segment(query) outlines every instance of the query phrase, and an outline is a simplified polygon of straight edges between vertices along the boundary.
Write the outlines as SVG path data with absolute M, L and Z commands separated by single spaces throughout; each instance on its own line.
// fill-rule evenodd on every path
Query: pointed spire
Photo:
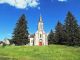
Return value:
M 42 17 L 40 12 L 40 17 L 39 21 L 42 21 Z

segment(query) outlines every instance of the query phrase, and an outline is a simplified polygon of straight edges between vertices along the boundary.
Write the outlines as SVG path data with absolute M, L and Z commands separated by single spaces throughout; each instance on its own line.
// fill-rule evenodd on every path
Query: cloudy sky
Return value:
M 13 30 L 15 27 L 15 23 L 16 25 L 17 21 L 22 14 L 24 13 L 26 15 L 26 19 L 28 22 L 28 27 L 29 27 L 28 31 L 30 34 L 34 34 L 37 30 L 39 18 L 40 16 L 40 11 L 41 13 L 44 24 L 44 31 L 47 33 L 49 33 L 51 29 L 54 31 L 55 31 L 55 27 L 58 21 L 58 20 L 63 24 L 64 24 L 64 20 L 66 17 L 66 15 L 68 11 L 72 12 L 72 13 L 76 18 L 78 21 L 79 26 L 80 24 L 80 0 L 0 0 L 0 41 L 2 41 L 6 38 L 4 37 L 11 39 L 12 37 Z

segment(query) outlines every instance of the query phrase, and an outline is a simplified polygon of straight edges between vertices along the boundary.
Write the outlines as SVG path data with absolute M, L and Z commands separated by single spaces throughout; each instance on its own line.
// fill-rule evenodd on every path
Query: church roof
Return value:
M 40 15 L 39 22 L 43 22 L 42 19 L 41 13 Z
M 4 42 L 0 41 L 0 44 Z
M 32 34 L 30 34 L 30 38 L 34 38 L 34 35 Z
M 7 38 L 3 39 L 6 40 L 10 41 L 11 40 Z

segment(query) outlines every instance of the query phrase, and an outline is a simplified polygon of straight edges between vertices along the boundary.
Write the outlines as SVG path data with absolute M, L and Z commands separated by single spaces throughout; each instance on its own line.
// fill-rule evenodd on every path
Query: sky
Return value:
M 39 18 L 40 17 L 40 13 L 41 13 L 43 22 L 44 22 L 44 30 L 48 35 L 51 29 L 54 31 L 55 31 L 55 27 L 58 21 L 59 20 L 62 24 L 66 23 L 64 21 L 66 17 L 66 15 L 68 12 L 69 11 L 73 14 L 78 22 L 79 26 L 80 24 L 80 0 L 0 0 L 0 41 L 2 41 L 6 38 L 12 39 L 12 34 L 14 29 L 16 25 L 15 25 L 20 17 L 22 17 L 20 16 L 24 13 L 26 17 L 26 19 L 28 22 L 28 28 L 29 26 L 28 32 L 31 34 L 33 34 L 37 31 Z

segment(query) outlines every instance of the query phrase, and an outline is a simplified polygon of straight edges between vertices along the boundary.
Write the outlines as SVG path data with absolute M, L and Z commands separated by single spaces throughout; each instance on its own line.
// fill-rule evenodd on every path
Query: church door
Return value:
M 42 46 L 42 42 L 39 42 L 39 46 Z

